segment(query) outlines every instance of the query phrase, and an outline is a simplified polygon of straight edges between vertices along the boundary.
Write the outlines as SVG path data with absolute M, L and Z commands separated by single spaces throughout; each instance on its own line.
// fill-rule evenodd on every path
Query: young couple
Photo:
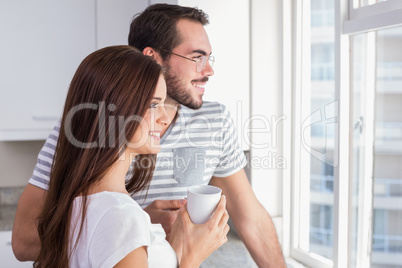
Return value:
M 20 260 L 36 260 L 38 265 L 60 267 L 64 264 L 100 267 L 121 266 L 133 262 L 140 267 L 147 265 L 157 267 L 175 266 L 176 254 L 181 266 L 196 267 L 214 250 L 225 242 L 228 229 L 226 207 L 241 238 L 259 267 L 285 267 L 275 230 L 269 215 L 256 199 L 243 169 L 246 163 L 227 112 L 221 104 L 201 101 L 209 75 L 213 75 L 211 46 L 203 26 L 208 23 L 207 16 L 198 9 L 162 4 L 149 7 L 132 21 L 130 29 L 129 45 L 138 48 L 141 53 L 125 46 L 105 48 L 93 53 L 82 62 L 71 83 L 61 124 L 50 135 L 38 157 L 38 163 L 30 180 L 20 199 L 14 224 L 12 244 L 15 255 Z M 205 225 L 192 225 L 184 206 L 187 186 L 208 183 L 220 187 L 226 197 L 222 199 L 212 219 Z M 190 160 L 184 169 L 174 161 L 177 157 Z M 156 255 L 162 259 L 162 265 L 156 263 Z M 165 69 L 164 76 L 157 62 Z M 150 223 L 161 223 L 162 227 Z M 204 162 L 200 163 L 200 153 Z M 138 204 L 148 213 L 143 212 Z

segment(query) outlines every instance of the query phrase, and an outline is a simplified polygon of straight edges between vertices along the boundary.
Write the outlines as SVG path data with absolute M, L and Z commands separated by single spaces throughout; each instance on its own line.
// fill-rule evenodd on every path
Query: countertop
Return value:
M 24 187 L 2 187 L 0 190 L 0 231 L 11 231 L 12 229 L 14 219 L 18 201 L 23 191 Z
M 229 231 L 228 236 L 228 242 L 223 245 L 213 253 L 203 262 L 200 268 L 236 268 L 234 267 L 243 268 L 256 268 L 258 267 L 253 260 L 245 246 L 238 236 L 234 231 Z
M 11 231 L 13 226 L 13 223 L 17 206 L 16 204 L 14 205 L 0 205 L 0 231 Z

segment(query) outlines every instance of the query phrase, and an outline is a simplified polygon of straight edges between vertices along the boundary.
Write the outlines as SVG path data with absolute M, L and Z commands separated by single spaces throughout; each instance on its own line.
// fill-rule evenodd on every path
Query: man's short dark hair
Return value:
M 198 8 L 186 7 L 177 5 L 161 4 L 154 4 L 145 9 L 142 13 L 136 15 L 133 20 L 130 26 L 130 31 L 128 39 L 129 45 L 133 46 L 142 51 L 147 47 L 151 47 L 157 51 L 164 60 L 168 58 L 170 54 L 164 50 L 171 51 L 175 47 L 180 44 L 180 37 L 178 36 L 176 26 L 179 19 L 188 19 L 192 21 L 199 22 L 203 25 L 209 24 L 208 15 Z

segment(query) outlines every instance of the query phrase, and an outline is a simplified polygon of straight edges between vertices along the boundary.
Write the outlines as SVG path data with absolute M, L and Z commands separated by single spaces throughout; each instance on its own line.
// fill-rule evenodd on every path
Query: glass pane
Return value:
M 353 0 L 353 7 L 356 8 L 363 7 L 365 6 L 374 4 L 380 2 L 384 2 L 388 0 Z
M 402 48 L 402 27 L 378 31 L 376 37 L 377 41 L 376 58 L 376 74 L 375 117 L 374 170 L 374 209 L 372 251 L 371 259 L 372 267 L 402 267 Z
M 334 117 L 336 104 L 335 100 L 334 71 L 334 0 L 311 0 L 311 51 L 311 78 L 310 105 L 307 109 L 310 109 L 311 116 L 310 135 L 310 192 L 310 218 L 309 251 L 332 260 L 333 232 L 333 207 L 334 165 L 335 161 L 334 156 L 334 142 L 335 124 Z
M 371 244 L 371 268 L 402 267 L 402 49 L 402 27 L 374 32 L 357 35 L 351 38 L 351 66 L 352 74 L 351 79 L 353 110 L 352 119 L 353 129 L 352 180 L 350 185 L 351 201 L 351 211 L 349 240 L 350 250 L 350 267 L 357 267 L 362 256 L 366 254 L 367 250 L 361 241 L 370 238 L 367 242 Z M 372 230 L 372 236 L 362 231 L 362 226 L 367 225 L 363 216 L 367 206 L 372 213 L 372 222 L 368 223 L 368 228 Z M 366 163 L 364 158 L 369 148 L 373 148 L 373 162 Z M 364 139 L 367 132 L 374 133 L 374 144 L 369 144 Z M 374 124 L 372 129 L 368 129 L 368 123 L 366 118 L 370 118 L 370 113 L 373 117 Z M 368 104 L 371 89 L 374 94 L 374 107 Z M 367 204 L 367 195 L 373 198 L 373 204 Z M 373 66 L 373 76 L 367 73 L 371 71 L 367 66 Z M 366 187 L 367 183 L 373 181 L 372 189 Z M 374 45 L 371 52 L 367 49 L 370 45 Z M 371 178 L 371 169 L 374 173 Z M 369 35 L 376 38 L 370 39 Z
M 352 157 L 350 190 L 351 200 L 351 207 L 349 237 L 350 252 L 349 265 L 351 267 L 357 267 L 358 243 L 359 228 L 358 227 L 361 222 L 359 222 L 359 205 L 361 193 L 360 188 L 360 179 L 363 175 L 361 171 L 363 159 L 364 159 L 364 144 L 362 144 L 361 135 L 363 131 L 364 119 L 362 115 L 364 110 L 363 111 L 364 105 L 361 105 L 364 100 L 364 90 L 366 87 L 366 69 L 365 69 L 367 57 L 366 45 L 367 41 L 367 35 L 365 34 L 353 36 L 351 44 L 352 56 L 351 60 L 352 64 L 351 69 L 352 77 L 351 75 L 352 100 L 353 104 L 352 119 L 353 132 L 352 139 L 353 148 Z

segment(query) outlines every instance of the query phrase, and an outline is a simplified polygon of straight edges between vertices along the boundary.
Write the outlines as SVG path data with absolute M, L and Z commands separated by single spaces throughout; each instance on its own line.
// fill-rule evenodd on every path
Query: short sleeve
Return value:
M 38 155 L 37 162 L 32 175 L 29 181 L 29 183 L 45 190 L 48 190 L 48 187 L 50 179 L 50 173 L 52 165 L 60 129 L 60 121 L 54 127 L 47 139 L 44 145 Z
M 120 206 L 109 209 L 99 222 L 95 229 L 89 244 L 89 259 L 91 263 L 91 267 L 113 267 L 127 255 L 134 250 L 142 246 L 150 246 L 150 221 L 149 219 L 139 206 L 134 206 L 131 204 L 125 204 Z
M 222 138 L 222 148 L 221 146 L 222 153 L 220 158 L 219 163 L 213 175 L 213 176 L 218 177 L 226 177 L 231 175 L 235 173 L 245 167 L 247 163 L 244 153 L 239 143 L 236 129 L 235 129 L 233 121 L 229 112 L 223 104 L 222 106 Z

